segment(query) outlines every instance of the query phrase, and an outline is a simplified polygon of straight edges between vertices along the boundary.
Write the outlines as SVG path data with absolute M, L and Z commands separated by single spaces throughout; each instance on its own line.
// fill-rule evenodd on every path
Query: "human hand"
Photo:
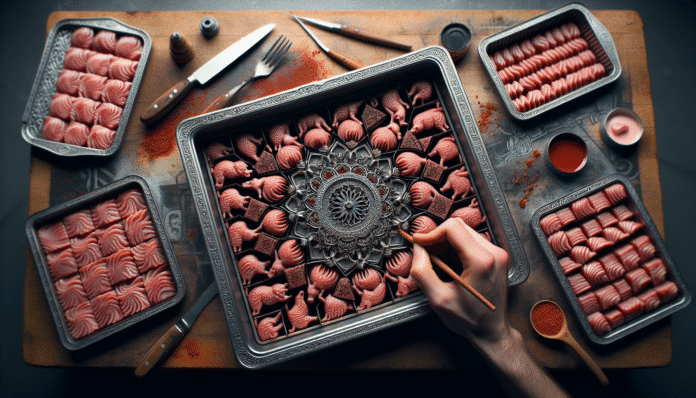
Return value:
M 510 328 L 507 318 L 507 274 L 509 257 L 506 251 L 494 245 L 458 218 L 453 218 L 446 221 L 432 232 L 425 234 L 414 234 L 414 252 L 411 274 L 425 294 L 434 310 L 449 329 L 478 343 L 497 343 L 500 339 L 509 336 Z M 496 306 L 496 310 L 492 311 L 469 292 L 455 282 L 445 282 L 440 279 L 434 270 L 428 254 L 424 247 L 454 268 L 453 262 L 460 261 L 463 269 L 461 277 Z

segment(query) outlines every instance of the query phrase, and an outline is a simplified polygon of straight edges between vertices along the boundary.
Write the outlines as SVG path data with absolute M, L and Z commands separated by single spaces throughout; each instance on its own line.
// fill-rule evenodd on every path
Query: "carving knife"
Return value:
M 311 18 L 296 17 L 303 21 L 326 30 L 363 41 L 394 48 L 405 51 L 412 51 L 412 46 L 394 41 L 380 36 L 373 33 L 357 27 L 328 22 Z
M 214 281 L 199 298 L 193 306 L 184 316 L 184 317 L 168 330 L 147 353 L 135 369 L 135 375 L 139 377 L 144 375 L 151 369 L 162 359 L 169 355 L 171 352 L 185 336 L 200 313 L 218 293 L 217 285 Z
M 194 84 L 204 85 L 219 73 L 243 55 L 269 34 L 274 28 L 276 24 L 268 24 L 254 31 L 233 44 L 211 59 L 198 69 L 191 75 L 171 88 L 162 95 L 141 114 L 140 119 L 146 124 L 154 123 L 175 106 L 184 97 L 190 92 Z
M 350 70 L 361 69 L 363 66 L 362 64 L 347 57 L 346 56 L 331 50 L 320 41 L 304 24 L 301 20 L 296 17 L 292 15 L 288 14 L 294 18 L 307 33 L 318 46 L 330 57 L 344 66 Z

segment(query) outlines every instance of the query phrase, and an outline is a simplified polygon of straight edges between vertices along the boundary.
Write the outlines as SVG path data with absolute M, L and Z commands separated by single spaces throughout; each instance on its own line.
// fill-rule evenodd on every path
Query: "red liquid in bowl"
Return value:
M 555 138 L 549 146 L 548 155 L 551 162 L 556 168 L 565 173 L 573 173 L 579 170 L 584 166 L 587 156 L 587 149 L 585 143 L 578 137 L 571 135 L 562 135 Z

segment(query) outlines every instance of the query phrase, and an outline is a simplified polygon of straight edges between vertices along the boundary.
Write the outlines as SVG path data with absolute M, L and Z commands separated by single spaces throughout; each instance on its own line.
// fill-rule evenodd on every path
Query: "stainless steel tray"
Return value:
M 649 325 L 658 321 L 687 306 L 691 300 L 691 295 L 674 262 L 667 251 L 664 241 L 630 181 L 623 176 L 617 174 L 602 179 L 543 206 L 535 212 L 530 222 L 535 235 L 550 265 L 552 270 L 559 282 L 574 313 L 587 337 L 596 344 L 608 344 L 616 341 Z M 625 187 L 629 197 L 621 202 L 634 213 L 634 220 L 643 224 L 642 232 L 651 238 L 652 242 L 657 249 L 656 257 L 661 259 L 668 269 L 667 280 L 676 283 L 680 290 L 677 297 L 671 301 L 663 304 L 655 310 L 645 313 L 602 335 L 597 334 L 591 326 L 584 311 L 544 233 L 540 225 L 540 220 L 546 216 L 568 206 L 577 200 L 591 195 L 615 183 L 620 183 Z
M 479 57 L 511 116 L 518 120 L 528 120 L 545 113 L 599 88 L 607 85 L 617 80 L 622 72 L 616 48 L 610 33 L 587 8 L 577 3 L 572 3 L 540 15 L 522 23 L 513 26 L 487 37 L 480 42 L 478 47 Z M 605 67 L 606 72 L 605 76 L 589 84 L 569 92 L 526 112 L 521 112 L 516 108 L 501 79 L 489 55 L 499 50 L 529 38 L 568 21 L 574 22 L 580 28 L 581 36 L 588 42 L 590 50 L 595 54 L 597 61 Z
M 433 85 L 440 98 L 461 155 L 466 161 L 472 182 L 478 189 L 482 210 L 488 216 L 486 226 L 496 243 L 512 254 L 508 280 L 510 286 L 522 283 L 529 275 L 529 266 L 511 217 L 459 78 L 450 57 L 444 48 L 435 46 L 427 48 L 378 64 L 220 111 L 184 120 L 177 126 L 177 141 L 185 170 L 187 175 L 222 299 L 226 319 L 236 357 L 241 365 L 248 368 L 261 368 L 352 339 L 368 333 L 399 324 L 428 313 L 429 307 L 423 294 L 413 294 L 367 311 L 359 311 L 336 321 L 279 339 L 262 342 L 256 337 L 253 317 L 247 306 L 246 298 L 217 198 L 216 189 L 210 170 L 211 164 L 204 151 L 209 143 L 247 131 L 255 131 L 276 121 L 291 119 L 323 107 L 329 108 L 362 94 L 374 94 L 384 87 L 389 87 L 413 80 L 417 76 L 425 76 Z
M 119 149 L 129 121 L 131 112 L 148 62 L 152 46 L 151 38 L 145 31 L 132 27 L 112 18 L 87 18 L 85 19 L 65 19 L 58 22 L 49 32 L 37 73 L 22 119 L 21 135 L 28 143 L 57 155 L 70 157 L 81 156 L 111 156 Z M 129 35 L 142 39 L 143 45 L 141 57 L 135 73 L 112 145 L 106 149 L 99 149 L 84 147 L 46 140 L 42 138 L 42 128 L 44 120 L 49 115 L 49 106 L 56 91 L 56 82 L 60 73 L 63 69 L 63 63 L 67 49 L 71 46 L 71 32 L 80 27 L 89 27 L 96 30 L 105 30 L 112 31 L 120 35 Z
M 166 310 L 180 303 L 185 296 L 185 284 L 172 246 L 166 234 L 163 220 L 157 208 L 156 203 L 146 181 L 138 176 L 130 176 L 109 184 L 76 198 L 36 213 L 29 218 L 25 228 L 29 243 L 57 330 L 62 344 L 70 350 L 78 350 L 93 344 Z M 92 206 L 103 201 L 115 198 L 121 193 L 135 188 L 143 194 L 149 213 L 176 287 L 175 295 L 140 312 L 134 314 L 84 337 L 76 340 L 70 333 L 63 309 L 56 292 L 45 254 L 38 236 L 38 230 L 43 226 L 57 222 L 67 215 Z

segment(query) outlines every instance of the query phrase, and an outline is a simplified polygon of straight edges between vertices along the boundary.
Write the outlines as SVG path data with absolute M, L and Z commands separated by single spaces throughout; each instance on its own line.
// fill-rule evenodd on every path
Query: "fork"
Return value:
M 255 68 L 255 74 L 251 77 L 243 81 L 223 95 L 219 97 L 211 104 L 207 107 L 203 113 L 206 113 L 219 110 L 231 105 L 238 96 L 242 89 L 250 82 L 256 79 L 269 76 L 282 61 L 292 44 L 285 36 L 281 35 L 273 44 L 258 63 Z

